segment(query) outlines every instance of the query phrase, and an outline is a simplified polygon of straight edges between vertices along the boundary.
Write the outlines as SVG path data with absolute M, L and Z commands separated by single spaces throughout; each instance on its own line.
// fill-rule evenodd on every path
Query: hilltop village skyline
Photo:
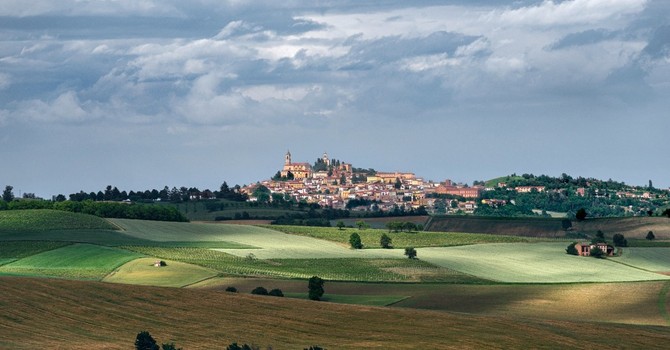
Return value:
M 273 178 L 243 187 L 241 190 L 248 195 L 251 201 L 255 201 L 254 192 L 260 183 L 274 193 L 279 193 L 298 202 L 316 203 L 323 207 L 342 209 L 390 211 L 399 208 L 408 211 L 421 209 L 433 213 L 439 198 L 444 196 L 461 199 L 449 201 L 444 207 L 444 213 L 454 212 L 473 213 L 478 206 L 476 199 L 480 198 L 483 192 L 493 190 L 476 181 L 473 186 L 461 183 L 455 183 L 449 179 L 439 182 L 418 177 L 412 172 L 384 172 L 371 169 L 355 168 L 349 163 L 330 158 L 326 151 L 313 165 L 307 162 L 295 162 L 289 149 L 284 156 L 284 165 Z M 513 189 L 521 194 L 536 191 L 541 192 L 545 190 L 545 186 L 518 186 Z M 346 206 L 352 200 L 356 200 L 359 206 Z M 487 204 L 503 204 L 490 199 Z M 504 182 L 496 185 L 505 186 Z

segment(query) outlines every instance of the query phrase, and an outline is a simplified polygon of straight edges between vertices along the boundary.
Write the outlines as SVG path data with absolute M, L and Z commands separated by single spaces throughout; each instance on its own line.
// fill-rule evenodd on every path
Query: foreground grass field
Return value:
M 443 349 L 522 348 L 526 349 L 609 348 L 664 349 L 670 342 L 670 333 L 666 327 L 621 325 L 583 322 L 555 321 L 469 315 L 421 310 L 368 307 L 198 290 L 148 287 L 92 282 L 0 277 L 0 312 L 1 348 L 15 349 L 55 348 L 72 349 L 130 349 L 138 331 L 147 330 L 161 342 L 175 341 L 178 346 L 189 350 L 223 348 L 232 342 L 257 344 L 263 348 L 270 346 L 276 349 L 300 349 L 316 344 L 329 349 Z
M 668 297 L 670 282 L 659 281 L 626 283 L 548 284 L 503 284 L 475 285 L 455 284 L 361 283 L 326 281 L 324 296 L 335 295 L 334 302 L 343 296 L 350 296 L 350 303 L 364 303 L 366 299 L 360 297 L 381 298 L 386 296 L 404 298 L 393 303 L 393 307 L 413 308 L 456 312 L 472 314 L 518 318 L 553 319 L 648 325 L 670 326 L 670 320 L 665 319 L 664 314 L 670 307 Z M 191 286 L 191 288 L 212 289 L 222 291 L 229 286 L 234 286 L 242 293 L 248 293 L 257 286 L 280 288 L 287 295 L 306 295 L 306 281 L 247 278 L 213 278 Z M 594 305 L 603 305 L 606 311 L 600 312 L 594 310 Z

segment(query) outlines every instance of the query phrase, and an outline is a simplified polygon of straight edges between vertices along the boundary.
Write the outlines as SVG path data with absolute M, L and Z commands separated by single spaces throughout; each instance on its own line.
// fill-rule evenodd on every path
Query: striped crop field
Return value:
M 455 246 L 488 243 L 510 243 L 547 241 L 547 239 L 502 235 L 468 233 L 446 232 L 430 232 L 426 231 L 412 232 L 391 232 L 381 229 L 367 229 L 361 230 L 352 228 L 340 229 L 333 227 L 284 226 L 276 225 L 278 226 L 264 226 L 286 233 L 316 238 L 335 242 L 346 245 L 349 245 L 349 238 L 352 233 L 358 233 L 365 248 L 381 248 L 380 243 L 380 238 L 382 234 L 388 235 L 392 240 L 392 245 L 397 248 L 414 247 L 436 247 Z
M 41 209 L 35 209 L 31 210 L 18 210 L 0 211 L 0 237 L 9 234 L 19 232 L 37 232 L 55 230 L 68 230 L 91 229 L 113 230 L 117 229 L 106 220 L 92 215 L 55 210 Z
M 106 282 L 130 284 L 149 285 L 167 287 L 181 287 L 195 283 L 216 276 L 218 272 L 214 270 L 191 264 L 181 262 L 165 260 L 166 266 L 158 267 L 154 266 L 155 258 L 140 258 L 129 262 L 123 265 L 111 273 L 102 280 Z
M 641 269 L 649 271 L 665 273 L 670 273 L 670 248 L 666 247 L 660 248 L 623 248 L 623 254 L 619 257 L 612 258 L 612 260 Z
M 219 241 L 236 241 L 232 238 L 241 238 L 247 236 L 252 236 L 260 233 L 275 232 L 272 230 L 255 226 L 243 225 L 236 225 L 208 223 L 189 223 L 123 219 L 110 219 L 111 222 L 123 229 L 124 233 L 140 239 L 159 242 L 176 241 L 208 241 L 212 242 Z
M 517 243 L 513 244 L 488 244 L 441 248 L 418 248 L 418 257 L 431 263 L 485 279 L 502 282 L 517 283 L 566 283 L 589 282 L 617 282 L 659 280 L 669 280 L 670 276 L 666 276 L 617 263 L 616 258 L 600 259 L 575 256 L 566 254 L 565 249 L 567 245 L 563 243 L 536 243 L 530 244 Z
M 101 279 L 118 267 L 131 260 L 141 257 L 141 254 L 119 249 L 86 244 L 73 244 L 26 257 L 0 267 L 0 274 L 10 275 L 41 276 L 81 279 L 90 279 L 97 280 Z

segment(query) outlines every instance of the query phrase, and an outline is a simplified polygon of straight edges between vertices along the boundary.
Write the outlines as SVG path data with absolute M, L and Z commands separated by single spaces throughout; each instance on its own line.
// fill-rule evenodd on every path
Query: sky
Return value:
M 216 190 L 224 182 L 243 185 L 270 178 L 283 166 L 284 155 L 289 149 L 295 161 L 312 163 L 324 153 L 358 167 L 411 172 L 427 180 L 442 181 L 446 179 L 468 183 L 516 173 L 581 176 L 620 181 L 630 184 L 670 188 L 670 165 L 667 154 L 670 112 L 670 0 L 542 0 L 290 1 L 194 0 L 1 0 L 0 5 L 0 186 L 12 185 L 17 196 L 27 192 L 46 198 L 59 194 L 98 191 L 110 184 L 126 191 L 182 186 Z

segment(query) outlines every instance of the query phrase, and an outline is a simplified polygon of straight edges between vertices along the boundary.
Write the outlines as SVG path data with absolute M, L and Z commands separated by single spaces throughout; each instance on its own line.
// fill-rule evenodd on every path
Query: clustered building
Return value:
M 280 193 L 289 196 L 297 202 L 316 203 L 322 206 L 343 210 L 351 199 L 366 200 L 371 204 L 352 209 L 357 210 L 376 210 L 385 211 L 401 208 L 405 210 L 417 209 L 423 206 L 429 210 L 434 207 L 435 199 L 430 194 L 445 194 L 466 198 L 465 202 L 461 201 L 449 207 L 466 212 L 473 212 L 476 207 L 475 199 L 480 196 L 484 188 L 480 186 L 469 187 L 465 185 L 455 184 L 448 180 L 441 183 L 426 181 L 409 172 L 373 172 L 354 169 L 351 164 L 342 162 L 333 163 L 325 152 L 319 162 L 325 165 L 316 170 L 309 163 L 293 161 L 290 151 L 285 154 L 283 167 L 279 172 L 281 178 L 268 180 L 247 186 L 243 190 L 250 195 L 250 200 L 255 200 L 252 194 L 255 187 L 259 185 L 265 186 L 273 193 Z

